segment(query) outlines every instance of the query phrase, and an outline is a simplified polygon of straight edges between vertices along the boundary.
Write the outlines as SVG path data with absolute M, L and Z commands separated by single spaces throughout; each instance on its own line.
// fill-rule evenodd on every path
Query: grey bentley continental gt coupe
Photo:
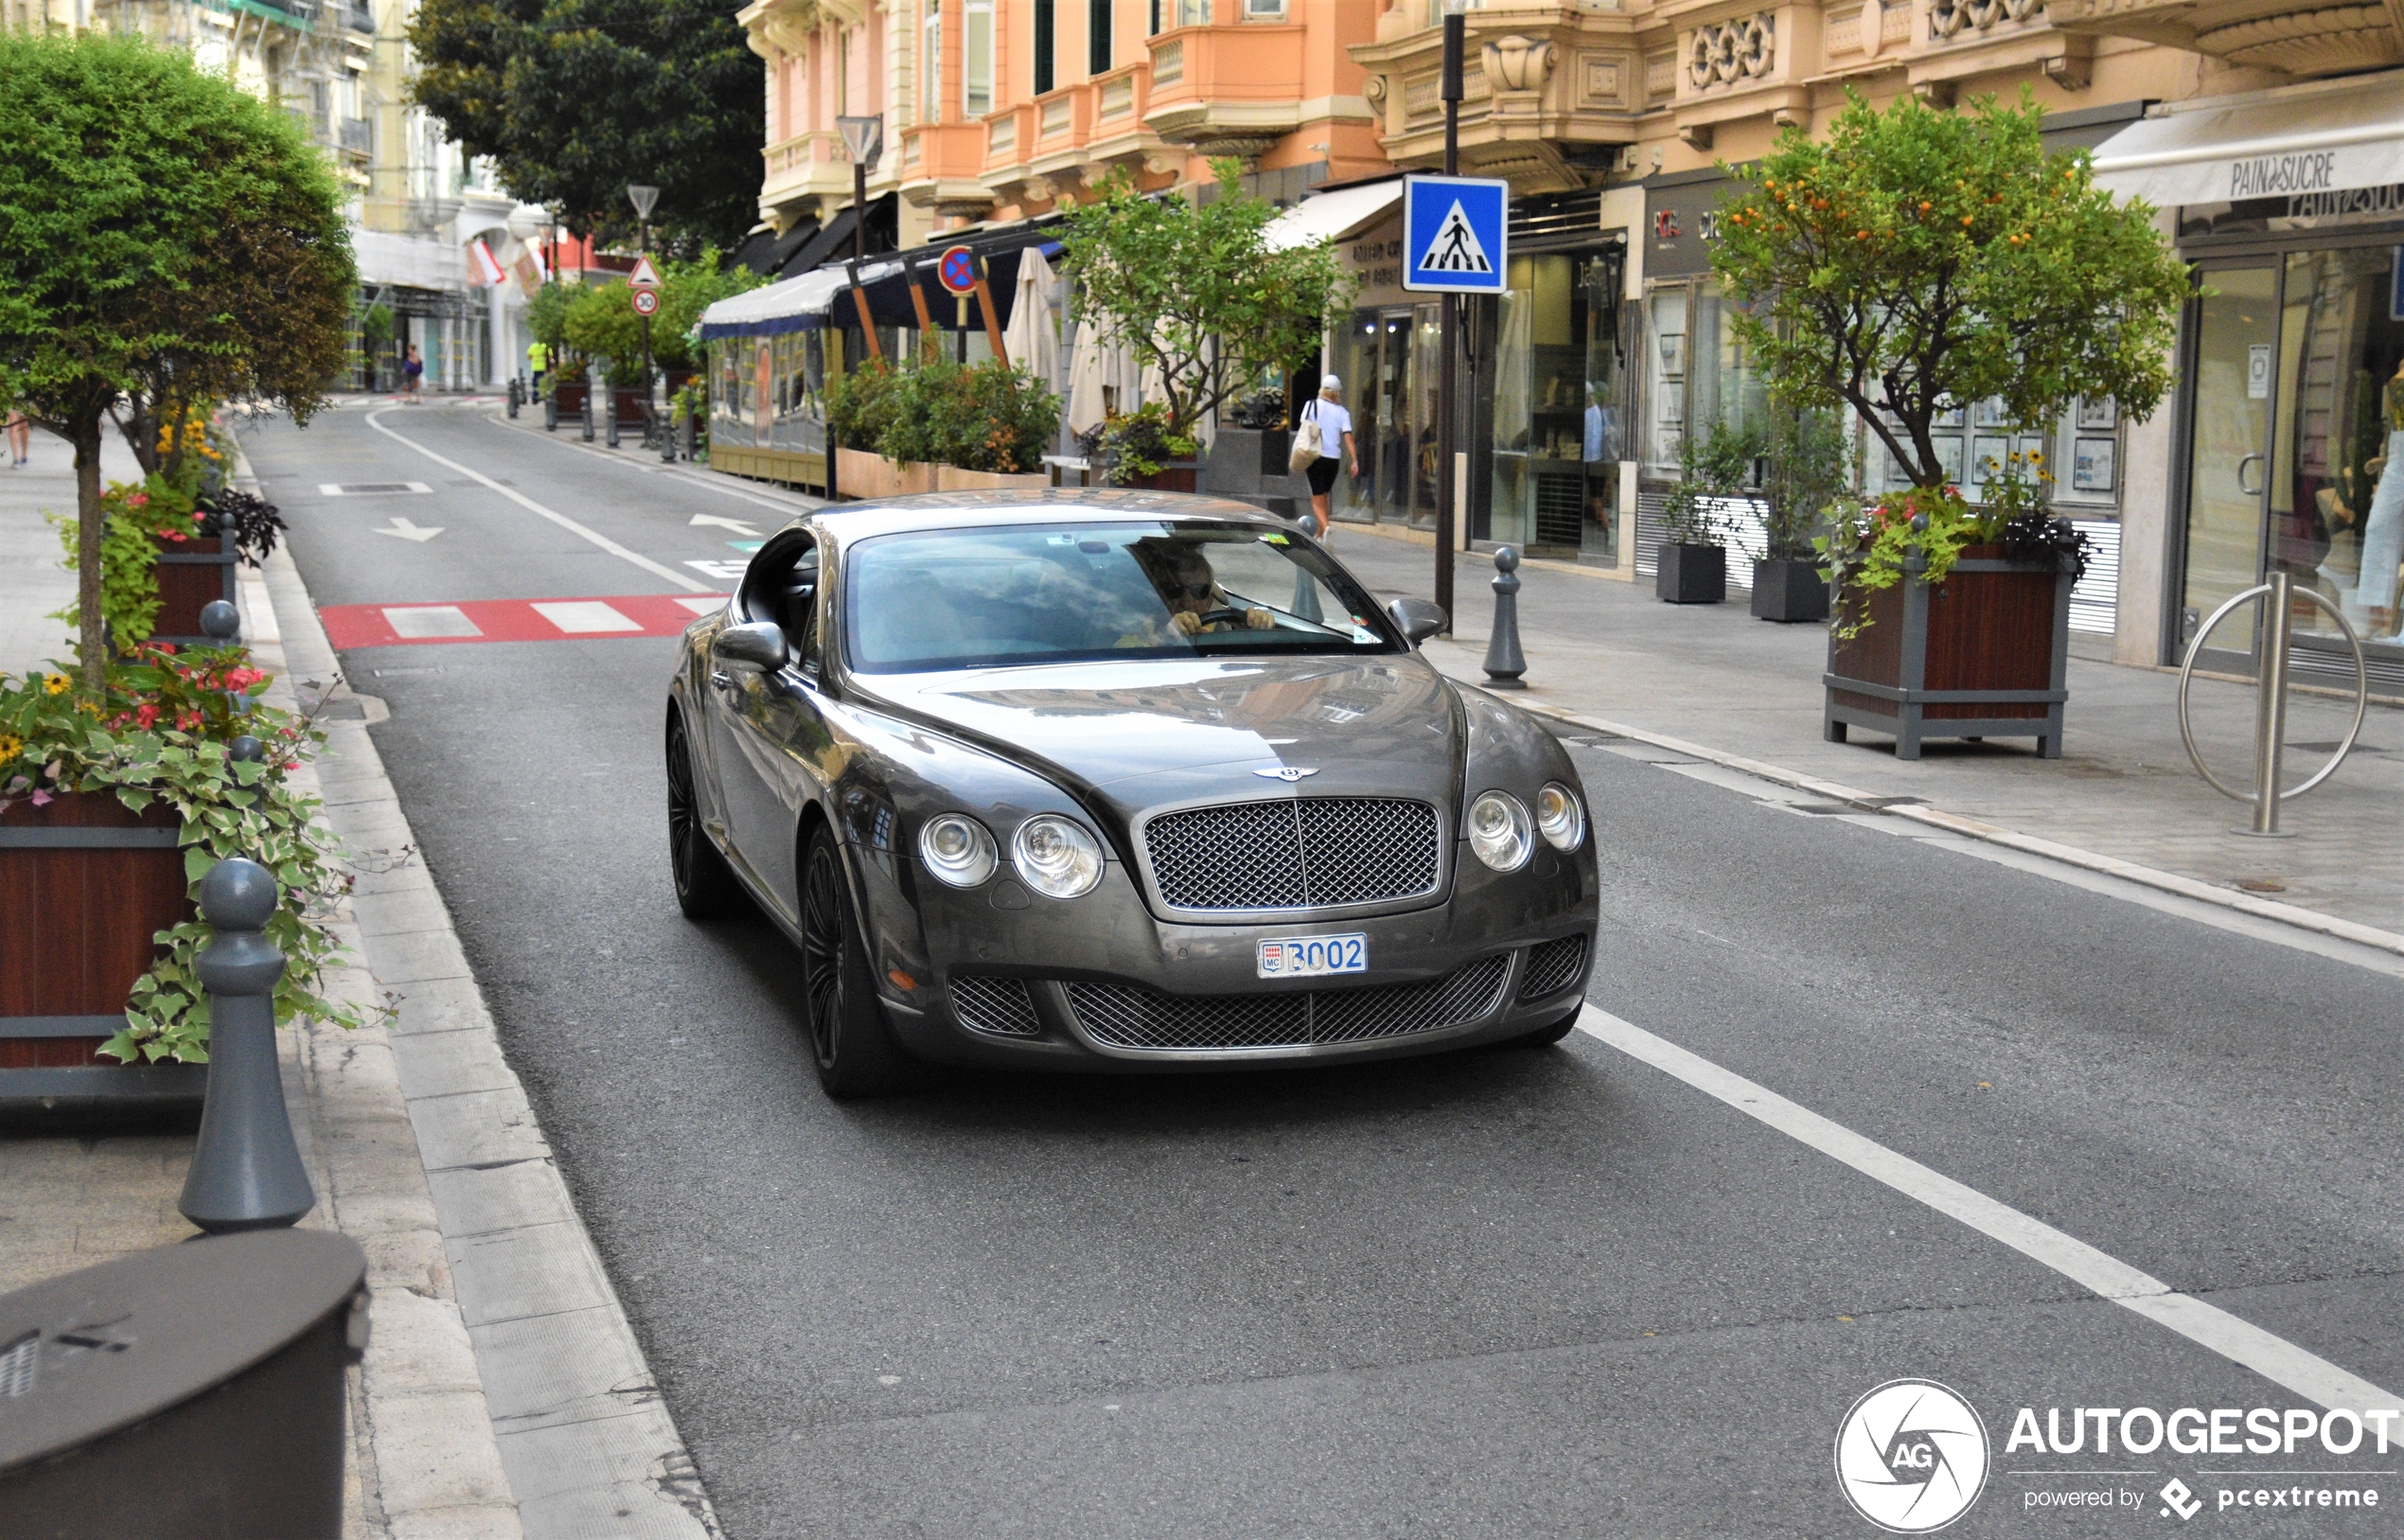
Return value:
M 811 513 L 766 540 L 729 604 L 684 632 L 664 719 L 673 883 L 684 913 L 699 919 L 752 901 L 799 947 L 815 1060 L 827 1091 L 842 1097 L 894 1089 L 918 1063 L 1144 1071 L 1386 1057 L 1509 1040 L 1559 1041 L 1576 1021 L 1598 913 L 1597 866 L 1580 779 L 1563 747 L 1528 714 L 1446 681 L 1414 647 L 1444 623 L 1435 605 L 1404 598 L 1386 608 L 1297 526 L 1241 504 L 1168 493 L 1060 491 L 929 495 Z

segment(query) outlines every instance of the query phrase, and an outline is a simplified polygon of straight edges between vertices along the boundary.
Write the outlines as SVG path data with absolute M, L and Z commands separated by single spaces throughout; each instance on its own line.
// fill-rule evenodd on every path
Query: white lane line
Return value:
M 664 474 L 697 487 L 758 504 L 795 519 L 824 504 L 815 498 L 806 503 L 783 502 L 732 486 L 722 473 L 690 472 L 679 467 L 649 464 L 600 448 L 589 448 L 576 440 L 561 440 L 543 433 L 541 440 L 574 451 L 603 458 L 621 469 L 646 475 Z M 535 433 L 532 429 L 510 429 L 504 417 L 489 415 L 484 419 L 506 431 Z
M 380 420 L 383 411 L 371 412 L 366 420 L 370 427 L 442 466 L 468 477 L 608 552 L 689 591 L 704 592 L 709 586 L 626 547 L 475 470 L 384 427 Z
M 530 607 L 564 633 L 577 634 L 641 631 L 643 626 L 603 601 L 556 601 L 535 603 Z
M 676 602 L 696 615 L 712 613 L 723 607 L 727 596 L 723 594 L 712 594 L 696 597 L 680 598 Z
M 2364 1411 L 2404 1407 L 2399 1398 L 2275 1336 L 2169 1285 L 2090 1246 L 1631 1023 L 1587 1004 L 1582 1010 L 1579 1029 L 1848 1166 L 2019 1251 L 2106 1299 L 2139 1314 L 2324 1407 Z

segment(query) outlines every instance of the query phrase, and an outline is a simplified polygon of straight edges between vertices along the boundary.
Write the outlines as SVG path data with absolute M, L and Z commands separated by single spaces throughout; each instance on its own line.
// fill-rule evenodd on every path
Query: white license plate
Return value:
M 1261 941 L 1257 947 L 1257 976 L 1263 978 L 1304 978 L 1366 972 L 1366 938 L 1364 932 Z

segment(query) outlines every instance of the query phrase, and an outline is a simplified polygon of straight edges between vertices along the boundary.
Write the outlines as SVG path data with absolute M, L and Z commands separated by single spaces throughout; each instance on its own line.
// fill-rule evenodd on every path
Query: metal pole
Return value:
M 1438 448 L 1435 601 L 1446 614 L 1445 634 L 1450 635 L 1454 600 L 1455 548 L 1457 540 L 1455 470 L 1458 321 L 1458 296 L 1447 294 L 1441 297 L 1441 360 L 1438 397 Z M 1443 173 L 1448 176 L 1458 174 L 1458 111 L 1463 93 L 1464 16 L 1455 9 L 1442 17 L 1441 94 L 1444 109 Z
M 1493 558 L 1496 574 L 1491 584 L 1494 593 L 1493 626 L 1482 670 L 1489 676 L 1485 689 L 1525 689 L 1524 675 L 1527 665 L 1520 641 L 1516 612 L 1516 596 L 1522 585 L 1514 574 L 1521 561 L 1519 552 L 1508 544 L 1497 548 Z
M 2277 836 L 2286 718 L 2286 688 L 2289 670 L 2290 575 L 2282 569 L 2270 574 L 2265 608 L 2255 732 L 2255 796 L 2251 833 L 2259 836 Z

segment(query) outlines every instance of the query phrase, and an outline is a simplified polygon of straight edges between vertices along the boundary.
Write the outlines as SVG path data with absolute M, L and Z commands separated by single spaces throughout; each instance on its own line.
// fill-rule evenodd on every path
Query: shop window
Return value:
M 2287 256 L 2270 473 L 2270 559 L 2334 602 L 2365 638 L 2395 638 L 2399 633 L 2399 593 L 2404 590 L 2404 307 L 2397 303 L 2404 250 L 2381 244 L 2299 252 Z M 2336 632 L 2318 607 L 2298 606 L 2297 629 Z
M 1497 298 L 1489 538 L 1609 558 L 1616 555 L 1618 463 L 1624 455 L 1618 290 L 1624 269 L 1620 247 L 1520 257 L 1510 263 L 1510 288 Z

